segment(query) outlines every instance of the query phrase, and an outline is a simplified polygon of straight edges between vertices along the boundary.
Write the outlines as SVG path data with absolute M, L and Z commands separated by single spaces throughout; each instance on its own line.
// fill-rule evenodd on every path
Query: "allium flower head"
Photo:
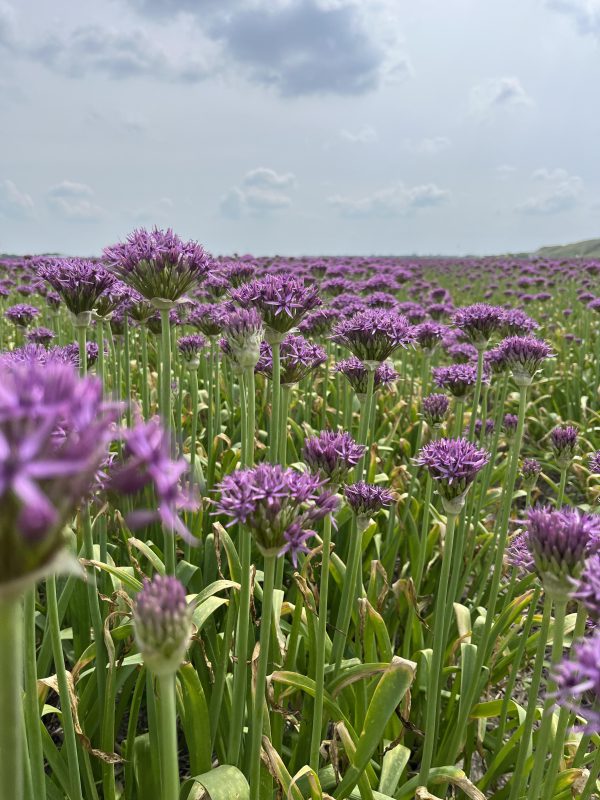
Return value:
M 481 449 L 466 439 L 442 438 L 429 443 L 422 448 L 416 459 L 416 463 L 427 468 L 443 501 L 448 513 L 457 513 L 462 506 L 466 493 L 478 474 L 489 461 L 490 455 L 485 449 Z
M 270 341 L 279 340 L 302 320 L 307 313 L 321 304 L 316 285 L 306 286 L 302 280 L 294 276 L 270 274 L 261 279 L 244 284 L 230 292 L 232 299 L 243 307 L 256 309 L 263 319 Z
M 478 355 L 477 350 L 473 345 L 466 342 L 453 342 L 446 344 L 444 340 L 443 345 L 447 355 L 459 364 L 468 364 L 473 362 L 477 362 Z
M 33 329 L 26 334 L 26 338 L 29 343 L 38 344 L 48 346 L 57 335 L 51 330 L 43 326 Z
M 530 385 L 535 374 L 546 359 L 553 357 L 552 349 L 543 341 L 532 336 L 512 336 L 505 339 L 495 348 L 490 352 L 490 360 L 501 362 L 507 368 L 511 370 L 516 383 L 520 386 Z
M 600 474 L 600 450 L 591 455 L 589 458 L 589 467 L 591 472 L 596 475 Z
M 332 308 L 318 308 L 307 315 L 298 325 L 298 329 L 303 335 L 322 336 L 329 334 L 333 325 L 340 319 L 340 312 Z
M 452 318 L 453 324 L 461 330 L 467 338 L 476 346 L 484 346 L 492 335 L 501 328 L 503 322 L 504 310 L 481 302 L 456 310 Z
M 327 478 L 330 483 L 335 486 L 345 483 L 351 469 L 356 466 L 365 453 L 365 446 L 357 444 L 350 434 L 327 431 L 322 431 L 321 433 L 306 440 L 303 447 L 302 456 L 310 470 Z
M 600 733 L 600 631 L 596 630 L 592 635 L 583 639 L 574 645 L 572 657 L 564 660 L 554 670 L 553 678 L 557 687 L 556 697 L 558 704 L 565 707 L 582 718 L 586 721 L 581 732 L 592 735 Z
M 324 364 L 327 359 L 326 351 L 318 345 L 312 344 L 301 336 L 289 334 L 280 344 L 280 385 L 291 385 L 299 382 L 320 365 Z M 271 346 L 266 342 L 262 342 L 260 348 L 260 357 L 255 368 L 258 373 L 263 374 L 272 379 L 273 373 L 273 363 Z
M 135 638 L 146 667 L 156 675 L 166 675 L 175 673 L 182 664 L 192 634 L 192 606 L 188 605 L 184 587 L 176 577 L 155 575 L 152 581 L 146 580 L 143 588 L 136 597 L 134 615 Z
M 217 504 L 217 511 L 231 518 L 231 524 L 242 523 L 248 527 L 262 553 L 266 555 L 282 555 L 289 551 L 295 565 L 299 553 L 308 551 L 307 540 L 313 536 L 315 523 L 334 512 L 337 506 L 337 500 L 333 494 L 322 490 L 325 480 L 311 473 L 300 473 L 277 464 L 261 464 L 253 468 L 238 470 L 226 476 L 217 487 L 220 492 L 220 498 Z
M 518 426 L 518 416 L 514 414 L 508 413 L 504 415 L 503 422 L 503 427 L 508 437 L 512 437 L 515 433 Z
M 21 327 L 27 327 L 40 313 L 39 309 L 33 306 L 26 304 L 17 304 L 10 307 L 5 311 L 5 317 L 14 324 Z
M 422 405 L 422 410 L 423 416 L 428 424 L 435 427 L 439 427 L 445 420 L 449 409 L 449 399 L 446 395 L 440 394 L 431 394 L 423 398 Z
M 206 340 L 202 335 L 196 334 L 191 334 L 179 338 L 177 342 L 178 349 L 182 356 L 184 362 L 190 367 L 195 368 L 199 366 L 199 355 L 202 349 L 206 348 Z
M 558 426 L 551 431 L 550 436 L 551 446 L 554 456 L 556 457 L 559 468 L 564 469 L 570 464 L 574 457 L 577 449 L 578 431 L 574 426 Z
M 114 281 L 114 277 L 99 264 L 85 259 L 68 258 L 54 260 L 41 265 L 38 270 L 38 275 L 49 283 L 52 287 L 62 298 L 69 311 L 78 319 L 83 314 L 82 321 L 89 325 L 90 318 L 89 314 L 95 307 L 101 294 L 109 288 Z
M 335 366 L 335 371 L 339 372 L 345 376 L 356 393 L 360 397 L 366 395 L 368 386 L 368 371 L 363 362 L 354 356 L 350 358 L 340 361 Z M 375 389 L 389 385 L 398 379 L 398 374 L 389 363 L 385 362 L 375 369 L 374 382 Z
M 447 327 L 437 322 L 424 322 L 415 326 L 414 330 L 415 340 L 420 347 L 427 352 L 431 353 L 439 343 L 448 331 Z
M 197 242 L 191 241 L 183 242 L 171 229 L 163 230 L 155 228 L 151 231 L 140 229 L 134 230 L 128 237 L 126 242 L 117 244 L 104 250 L 104 256 L 109 270 L 127 285 L 132 287 L 148 300 L 161 300 L 171 304 L 178 300 L 197 285 L 207 273 L 211 264 L 209 256 Z
M 353 484 L 347 485 L 344 490 L 344 496 L 350 508 L 359 519 L 365 520 L 373 516 L 383 508 L 389 506 L 393 501 L 393 496 L 390 490 L 380 486 L 360 481 Z
M 3 509 L 0 527 L 0 590 L 45 568 L 59 552 L 63 544 L 62 530 L 91 486 L 96 471 L 106 455 L 118 409 L 103 402 L 101 382 L 93 378 L 80 379 L 71 366 L 48 360 L 44 363 L 30 358 L 20 362 L 3 360 L 0 387 L 0 503 Z M 40 347 L 47 359 L 49 352 Z
M 594 553 L 587 558 L 580 576 L 574 585 L 574 590 L 571 595 L 572 599 L 576 600 L 583 604 L 592 620 L 596 623 L 600 623 L 600 555 Z
M 522 310 L 514 309 L 508 309 L 503 312 L 502 327 L 504 333 L 508 336 L 526 336 L 539 328 L 539 324 Z
M 459 399 L 464 399 L 471 388 L 475 386 L 477 379 L 477 369 L 475 365 L 471 364 L 453 364 L 453 365 L 434 368 L 432 371 L 433 378 L 436 386 L 447 389 L 451 392 L 453 396 Z
M 527 545 L 534 559 L 536 569 L 541 578 L 546 590 L 566 598 L 573 587 L 571 579 L 577 578 L 583 568 L 585 559 L 592 549 L 597 550 L 600 537 L 600 515 L 585 513 L 576 508 L 566 507 L 559 509 L 537 507 L 529 509 L 525 529 Z
M 506 555 L 508 564 L 521 570 L 526 573 L 533 573 L 535 570 L 535 562 L 528 545 L 528 538 L 527 533 L 522 531 L 513 536 L 507 548 Z
M 95 306 L 95 312 L 97 316 L 103 319 L 108 319 L 118 308 L 125 307 L 129 311 L 130 306 L 136 304 L 141 298 L 139 294 L 122 282 L 110 276 L 112 280 L 111 284 L 99 297 Z
M 541 465 L 536 459 L 528 458 L 523 460 L 521 467 L 521 472 L 524 485 L 527 490 L 532 490 L 536 485 L 539 475 L 541 472 Z
M 223 331 L 232 357 L 240 369 L 254 368 L 260 357 L 260 347 L 264 334 L 263 324 L 259 313 L 253 308 L 247 309 L 237 309 L 229 313 L 223 322 Z
M 232 310 L 223 305 L 207 303 L 197 303 L 191 310 L 188 316 L 188 323 L 203 333 L 205 336 L 212 337 L 222 334 L 225 321 Z
M 255 273 L 255 268 L 253 264 L 241 261 L 239 262 L 230 261 L 218 264 L 218 273 L 224 277 L 232 287 L 236 288 L 250 281 L 253 277 Z
M 414 341 L 413 329 L 405 316 L 392 312 L 370 309 L 357 313 L 349 319 L 342 321 L 335 326 L 333 330 L 332 340 L 346 347 L 367 366 L 374 369 L 388 358 L 399 347 L 406 347 Z

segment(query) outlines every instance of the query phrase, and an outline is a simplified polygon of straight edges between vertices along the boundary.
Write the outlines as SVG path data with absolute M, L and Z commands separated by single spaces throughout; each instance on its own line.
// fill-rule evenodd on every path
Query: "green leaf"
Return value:
M 202 773 L 211 769 L 212 759 L 211 736 L 209 714 L 203 688 L 197 673 L 192 664 L 184 664 L 178 672 L 182 690 L 182 700 L 181 704 L 183 728 L 190 757 L 190 769 L 192 773 Z
M 248 783 L 242 772 L 234 766 L 222 765 L 211 770 L 196 776 L 185 783 L 182 787 L 180 796 L 182 800 L 203 800 L 207 794 L 210 800 L 249 800 L 250 792 Z M 159 794 L 154 796 L 159 797 Z

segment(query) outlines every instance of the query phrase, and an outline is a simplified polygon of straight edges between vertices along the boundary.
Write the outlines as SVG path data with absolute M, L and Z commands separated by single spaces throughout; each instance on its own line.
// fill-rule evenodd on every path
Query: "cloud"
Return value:
M 344 140 L 353 144 L 368 144 L 378 141 L 378 136 L 376 131 L 371 125 L 365 125 L 353 132 L 343 128 L 340 132 L 340 137 Z
M 162 197 L 157 202 L 153 203 L 146 207 L 138 208 L 130 212 L 130 217 L 136 224 L 143 225 L 153 225 L 159 222 L 164 223 L 169 223 L 172 218 L 175 205 L 174 201 L 168 197 Z
M 106 210 L 93 202 L 94 192 L 88 185 L 66 180 L 50 188 L 46 193 L 47 204 L 53 212 L 67 220 L 87 222 L 94 222 L 98 221 L 106 216 Z
M 595 35 L 600 35 L 600 2 L 597 0 L 546 0 L 546 6 L 552 10 L 558 12 L 571 18 L 575 24 L 577 29 L 581 34 L 586 35 L 590 34 Z
M 431 183 L 407 187 L 402 182 L 393 186 L 380 190 L 368 196 L 356 199 L 345 197 L 338 195 L 329 198 L 328 203 L 339 211 L 342 216 L 352 218 L 385 218 L 403 216 L 408 216 L 422 209 L 437 207 L 450 201 L 451 193 Z
M 418 140 L 404 140 L 403 145 L 407 150 L 416 154 L 425 155 L 435 155 L 446 150 L 451 146 L 451 142 L 449 138 L 442 136 L 435 136 L 437 137 L 425 138 Z
M 6 3 L 0 1 L 0 48 L 5 48 L 11 51 L 15 46 L 17 41 L 16 28 L 16 23 L 14 9 Z
M 488 118 L 496 112 L 531 105 L 532 101 L 517 77 L 502 77 L 488 80 L 473 87 L 470 92 L 469 99 L 470 110 L 473 115 L 480 118 Z
M 222 215 L 230 219 L 237 219 L 247 216 L 264 216 L 288 208 L 292 203 L 291 197 L 282 190 L 295 187 L 295 176 L 291 173 L 284 173 L 280 174 L 269 168 L 261 167 L 249 171 L 241 181 L 241 185 L 232 187 L 221 199 L 219 208 Z
M 515 166 L 508 164 L 502 164 L 495 167 L 495 173 L 498 178 L 502 180 L 506 180 L 518 170 Z
M 13 181 L 5 178 L 0 184 L 0 215 L 17 219 L 24 219 L 31 218 L 34 214 L 34 203 L 32 197 L 28 194 L 19 190 Z
M 567 174 L 566 170 L 560 168 L 552 170 L 542 168 L 533 172 L 532 179 L 547 184 L 543 190 L 531 196 L 517 206 L 516 210 L 521 213 L 531 215 L 552 215 L 573 209 L 579 205 L 584 187 L 583 181 L 579 176 Z

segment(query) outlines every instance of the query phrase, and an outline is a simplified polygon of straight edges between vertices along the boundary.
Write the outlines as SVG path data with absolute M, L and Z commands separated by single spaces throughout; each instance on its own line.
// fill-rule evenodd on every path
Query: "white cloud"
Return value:
M 541 168 L 532 173 L 532 180 L 544 183 L 545 187 L 539 192 L 531 196 L 516 207 L 518 212 L 533 215 L 552 215 L 573 209 L 580 204 L 584 186 L 583 180 L 578 176 L 569 174 L 561 168 L 551 170 L 547 168 Z
M 46 194 L 48 206 L 58 215 L 68 220 L 88 222 L 94 222 L 106 217 L 106 211 L 93 201 L 94 192 L 87 184 L 66 180 L 50 188 Z
M 295 175 L 292 173 L 284 173 L 280 174 L 270 168 L 260 167 L 249 171 L 244 177 L 242 182 L 244 186 L 260 189 L 275 189 L 290 188 L 295 185 Z
M 340 137 L 344 140 L 353 144 L 368 144 L 378 141 L 378 136 L 376 131 L 371 125 L 365 125 L 355 131 L 351 131 L 343 128 L 340 132 Z
M 4 2 L 0 2 L 0 46 L 9 49 L 13 49 L 16 43 L 16 23 L 14 9 L 8 4 Z
M 34 212 L 34 203 L 32 197 L 28 194 L 19 190 L 13 181 L 6 179 L 0 182 L 0 214 L 12 218 L 29 218 L 33 216 Z
M 591 34 L 596 35 L 600 34 L 600 0 L 546 0 L 546 7 L 570 17 L 574 22 L 578 30 L 582 34 Z
M 171 198 L 167 197 L 162 197 L 157 202 L 153 203 L 146 207 L 138 208 L 129 213 L 135 224 L 146 225 L 153 225 L 160 222 L 169 224 L 171 222 L 175 204 Z
M 407 187 L 402 182 L 393 186 L 379 190 L 370 195 L 360 198 L 351 198 L 338 195 L 329 198 L 328 203 L 339 211 L 342 216 L 354 218 L 384 218 L 400 216 L 407 216 L 421 209 L 436 207 L 445 204 L 450 200 L 451 194 L 448 190 L 442 189 L 433 183 Z
M 532 100 L 516 76 L 490 79 L 475 86 L 471 89 L 469 96 L 469 105 L 470 111 L 476 118 L 486 119 L 498 112 L 525 106 L 532 105 Z
M 293 173 L 278 173 L 271 168 L 261 167 L 249 171 L 243 178 L 240 185 L 232 187 L 222 198 L 220 202 L 220 211 L 222 215 L 231 219 L 237 219 L 247 216 L 264 216 L 288 208 L 292 203 L 291 197 L 282 190 L 294 189 L 296 179 Z
M 435 155 L 448 149 L 451 145 L 450 139 L 444 136 L 437 136 L 435 137 L 428 137 L 418 140 L 404 140 L 403 145 L 406 149 L 413 153 L 423 155 Z
M 495 172 L 497 177 L 501 180 L 506 180 L 514 174 L 518 170 L 515 166 L 508 164 L 502 164 L 495 167 Z

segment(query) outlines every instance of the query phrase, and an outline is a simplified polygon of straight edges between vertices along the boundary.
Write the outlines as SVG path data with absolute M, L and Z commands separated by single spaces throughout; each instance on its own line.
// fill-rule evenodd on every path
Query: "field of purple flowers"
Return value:
M 0 260 L 0 800 L 102 800 L 300 800 L 304 798 L 538 800 L 597 797 L 600 768 L 600 527 L 600 262 L 488 259 L 212 257 L 196 242 L 183 242 L 170 231 L 139 230 L 95 260 L 31 257 Z

